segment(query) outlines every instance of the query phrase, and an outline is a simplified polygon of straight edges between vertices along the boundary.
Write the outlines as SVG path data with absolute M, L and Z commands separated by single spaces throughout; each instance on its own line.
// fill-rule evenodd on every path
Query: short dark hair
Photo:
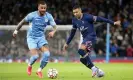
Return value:
M 80 5 L 76 4 L 78 5 L 74 5 L 73 8 L 73 10 L 79 8 L 81 8 Z
M 43 0 L 39 0 L 38 3 L 39 6 L 41 4 L 44 5 L 47 3 Z

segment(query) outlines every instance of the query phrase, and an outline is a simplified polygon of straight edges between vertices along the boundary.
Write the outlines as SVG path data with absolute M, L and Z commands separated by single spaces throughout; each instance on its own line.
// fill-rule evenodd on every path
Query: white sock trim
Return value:
M 40 68 L 38 68 L 37 72 L 41 72 L 43 70 Z
M 31 66 L 29 62 L 28 65 L 29 66 L 31 67 L 32 65 Z
M 94 65 L 91 69 L 92 71 L 96 70 L 96 67 Z

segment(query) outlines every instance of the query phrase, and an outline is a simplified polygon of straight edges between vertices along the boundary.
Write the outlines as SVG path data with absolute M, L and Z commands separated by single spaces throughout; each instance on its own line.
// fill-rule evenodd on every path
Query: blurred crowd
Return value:
M 95 15 L 100 16 L 111 19 L 115 21 L 120 20 L 121 22 L 121 27 L 117 27 L 117 26 L 110 25 L 110 38 L 111 36 L 110 45 L 110 52 L 111 52 L 110 56 L 115 57 L 122 57 L 124 56 L 133 57 L 133 25 L 133 0 L 94 0 L 90 1 L 82 0 L 84 1 L 76 0 L 75 1 L 75 3 L 79 3 L 83 6 L 82 7 L 83 12 L 88 13 Z M 105 56 L 106 50 L 106 42 L 107 26 L 108 25 L 104 24 L 97 27 L 96 26 L 97 37 L 98 35 L 96 46 L 94 50 L 96 51 L 97 55 L 101 56 Z
M 20 22 L 21 20 L 22 19 L 30 12 L 37 10 L 37 4 L 38 0 L 0 0 L 0 24 L 5 25 L 13 25 L 18 24 L 19 20 Z M 71 24 L 71 20 L 72 16 L 71 12 L 72 8 L 71 4 L 71 0 L 45 0 L 48 6 L 48 7 L 47 11 L 51 13 L 54 17 L 55 20 L 57 24 Z
M 72 7 L 75 3 L 79 3 L 81 5 L 83 12 L 88 13 L 95 15 L 100 16 L 111 19 L 115 21 L 120 20 L 121 22 L 121 27 L 110 25 L 110 38 L 111 36 L 110 43 L 110 56 L 115 57 L 133 57 L 133 8 L 133 0 L 84 0 L 46 0 L 46 1 L 48 5 L 48 12 L 52 13 L 57 24 L 65 25 L 70 24 L 71 24 L 72 12 Z M 37 0 L 0 0 L 0 25 L 15 25 L 30 12 L 33 11 L 37 10 Z M 15 40 L 10 38 L 12 37 L 7 35 L 12 33 L 12 31 L 0 31 L 0 57 L 2 57 L 11 58 L 9 57 L 18 58 L 23 57 L 24 59 L 28 57 L 29 53 L 29 51 L 27 47 L 25 35 L 26 35 L 25 31 L 19 34 L 22 36 L 16 39 L 18 40 Z M 67 55 L 62 53 L 62 46 L 68 36 L 70 31 L 66 31 L 61 31 L 57 32 L 57 35 L 54 40 L 55 41 L 49 40 L 50 50 L 53 56 L 63 56 L 70 57 L 79 56 L 77 53 L 78 43 L 80 38 L 79 36 L 79 32 L 76 34 L 78 34 L 72 42 L 69 49 L 68 50 L 69 54 Z M 95 25 L 100 24 L 99 26 L 95 27 L 97 35 L 97 41 L 94 47 L 94 53 L 98 56 L 104 57 L 106 54 L 106 42 L 107 26 L 105 23 L 99 24 L 101 23 L 94 23 L 97 24 Z

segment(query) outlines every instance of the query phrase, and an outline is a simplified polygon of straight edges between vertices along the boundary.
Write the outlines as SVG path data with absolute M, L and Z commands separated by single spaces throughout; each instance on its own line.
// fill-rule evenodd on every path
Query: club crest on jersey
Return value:
M 45 19 L 45 22 L 48 22 L 48 19 Z
M 79 29 L 81 30 L 79 31 L 83 31 L 88 29 L 88 27 L 81 26 Z
M 80 29 L 81 31 L 84 30 L 84 26 L 81 26 Z
M 81 22 L 84 24 L 84 21 Z

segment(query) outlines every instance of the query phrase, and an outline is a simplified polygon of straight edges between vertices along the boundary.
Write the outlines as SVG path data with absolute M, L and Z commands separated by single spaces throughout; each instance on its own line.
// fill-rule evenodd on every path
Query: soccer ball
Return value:
M 97 77 L 103 77 L 105 73 L 100 69 L 98 69 L 97 73 Z
M 52 79 L 53 79 L 57 78 L 58 72 L 55 68 L 50 68 L 47 73 L 48 77 Z

